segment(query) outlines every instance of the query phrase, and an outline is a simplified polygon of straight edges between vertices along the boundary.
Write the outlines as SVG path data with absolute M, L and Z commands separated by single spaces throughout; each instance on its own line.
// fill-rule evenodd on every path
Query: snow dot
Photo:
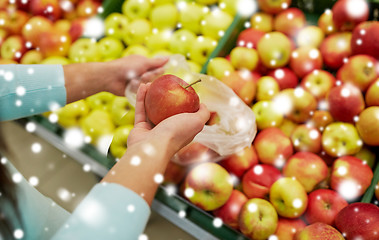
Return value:
M 319 57 L 319 51 L 317 49 L 313 49 L 309 52 L 309 56 L 311 59 L 315 59 Z
M 317 139 L 319 136 L 319 132 L 316 130 L 311 130 L 309 134 L 310 138 L 313 139 Z
M 279 70 L 275 70 L 274 74 L 276 78 L 281 79 L 285 76 L 285 74 L 283 70 L 281 69 L 277 69 Z
M 178 215 L 181 219 L 182 218 L 186 217 L 186 212 L 184 210 L 180 210 L 178 213 Z
M 170 185 L 165 186 L 165 190 L 168 195 L 170 196 L 174 195 L 177 191 L 177 187 L 173 184 L 168 184 Z
M 34 132 L 36 129 L 36 124 L 32 122 L 28 122 L 25 127 L 27 132 Z
M 145 234 L 141 234 L 140 236 L 139 234 L 138 240 L 148 240 L 148 236 Z
M 130 159 L 130 164 L 134 166 L 136 166 L 140 165 L 141 161 L 141 158 L 138 156 L 132 156 L 131 161 Z
M 248 206 L 248 211 L 251 212 L 255 212 L 259 209 L 258 208 L 257 204 L 253 203 L 250 203 Z
M 297 198 L 293 200 L 292 204 L 294 208 L 301 208 L 303 205 L 303 201 L 300 199 Z
M 22 86 L 18 86 L 16 89 L 16 94 L 19 96 L 24 96 L 26 92 L 25 88 Z
M 239 103 L 239 98 L 237 97 L 231 97 L 229 100 L 229 105 L 233 107 L 233 106 L 237 106 Z
M 341 96 L 345 97 L 349 97 L 351 93 L 350 89 L 346 88 L 343 88 L 341 92 Z
M 12 81 L 14 77 L 14 76 L 13 72 L 9 71 L 7 72 L 5 72 L 4 75 L 4 79 L 7 81 Z
M 358 184 L 353 180 L 346 180 L 342 182 L 337 190 L 341 195 L 341 196 L 347 200 L 352 200 L 356 198 L 359 194 L 359 190 L 360 188 Z
M 268 240 L 279 240 L 279 239 L 276 235 L 273 235 L 269 236 Z
M 18 100 L 15 101 L 15 105 L 18 107 L 22 106 L 22 101 L 18 99 Z
M 91 171 L 91 167 L 90 164 L 84 164 L 83 166 L 83 170 L 84 172 L 88 172 Z
M 184 192 L 184 195 L 188 198 L 189 198 L 193 197 L 195 193 L 194 189 L 190 188 L 186 188 Z
M 6 164 L 7 162 L 8 161 L 6 157 L 2 157 L 1 160 L 1 164 Z
M 257 175 L 261 175 L 263 172 L 263 170 L 262 166 L 257 165 L 257 167 L 256 165 L 253 169 L 253 172 Z
M 132 213 L 133 212 L 135 211 L 135 206 L 131 204 L 130 203 L 127 207 L 127 211 Z
M 158 173 L 159 174 L 155 174 L 154 179 L 155 182 L 159 184 L 163 182 L 164 178 L 163 175 Z
M 357 39 L 356 43 L 357 45 L 361 45 L 362 43 L 362 39 Z
M 57 114 L 55 113 L 51 113 L 48 118 L 48 120 L 52 123 L 57 123 L 59 118 Z
M 216 218 L 218 217 L 214 218 L 213 223 L 214 227 L 219 228 L 223 225 L 223 222 L 221 218 Z
M 63 135 L 63 139 L 64 141 L 69 147 L 78 148 L 82 147 L 84 144 L 84 137 L 85 137 L 81 129 L 79 128 L 70 128 L 66 130 Z
M 71 200 L 71 194 L 67 189 L 63 188 L 59 188 L 57 191 L 57 194 L 60 199 L 65 202 L 67 202 Z
M 16 229 L 13 233 L 14 238 L 17 239 L 22 239 L 24 237 L 24 233 L 23 230 L 19 229 Z
M 156 154 L 156 150 L 154 146 L 151 144 L 145 144 L 142 146 L 144 153 L 145 153 L 150 156 L 154 156 Z
M 42 147 L 40 143 L 33 143 L 31 147 L 32 152 L 35 153 L 40 153 L 42 149 Z
M 22 175 L 19 173 L 15 173 L 12 175 L 12 179 L 14 183 L 20 183 L 22 180 Z
M 37 186 L 39 184 L 39 180 L 38 177 L 35 176 L 31 176 L 29 179 L 29 183 L 33 186 Z

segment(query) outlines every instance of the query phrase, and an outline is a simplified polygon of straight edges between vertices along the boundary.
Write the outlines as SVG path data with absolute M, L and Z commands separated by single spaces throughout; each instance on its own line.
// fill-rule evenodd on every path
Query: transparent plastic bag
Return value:
M 211 125 L 206 125 L 200 133 L 195 137 L 194 142 L 199 143 L 212 150 L 207 152 L 207 158 L 203 157 L 196 161 L 217 161 L 227 156 L 238 152 L 246 147 L 250 146 L 257 132 L 255 118 L 254 114 L 250 107 L 245 104 L 230 88 L 216 78 L 207 75 L 191 72 L 189 67 L 183 55 L 173 55 L 165 66 L 165 74 L 172 74 L 178 76 L 188 83 L 201 79 L 200 83 L 193 85 L 193 87 L 199 96 L 200 102 L 206 105 L 210 112 L 216 112 L 219 118 L 218 123 Z M 136 93 L 136 86 L 126 88 L 126 96 L 131 104 L 135 105 Z M 178 154 L 173 159 L 174 162 L 182 162 Z

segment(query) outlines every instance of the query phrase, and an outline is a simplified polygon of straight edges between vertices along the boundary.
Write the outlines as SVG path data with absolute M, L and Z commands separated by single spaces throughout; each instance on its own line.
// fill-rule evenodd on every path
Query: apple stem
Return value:
M 190 84 L 183 88 L 186 89 L 187 89 L 187 88 L 200 82 L 201 82 L 201 79 L 198 79 L 198 80 Z

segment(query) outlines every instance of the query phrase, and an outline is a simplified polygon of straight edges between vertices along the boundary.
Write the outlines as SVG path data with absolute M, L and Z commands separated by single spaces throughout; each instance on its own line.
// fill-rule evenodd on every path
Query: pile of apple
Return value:
M 379 142 L 379 22 L 369 20 L 369 6 L 365 0 L 339 0 L 319 17 L 316 25 L 308 24 L 303 10 L 291 7 L 291 0 L 258 0 L 260 10 L 251 17 L 247 28 L 240 32 L 236 45 L 226 57 L 212 58 L 207 66 L 207 72 L 229 86 L 255 113 L 258 132 L 251 146 L 216 163 L 203 158 L 206 147 L 195 146 L 187 148 L 185 158 L 203 156 L 196 163 L 186 160 L 182 164 L 170 163 L 165 175 L 166 184 L 174 183 L 180 185 L 180 194 L 200 208 L 213 214 L 215 218 L 253 239 L 361 239 L 370 240 L 379 239 L 379 209 L 377 205 L 379 198 L 379 183 L 373 183 L 373 169 L 377 164 L 376 155 Z M 358 202 L 371 184 L 376 185 L 376 198 L 370 203 Z M 211 124 L 217 124 L 217 112 L 210 119 Z

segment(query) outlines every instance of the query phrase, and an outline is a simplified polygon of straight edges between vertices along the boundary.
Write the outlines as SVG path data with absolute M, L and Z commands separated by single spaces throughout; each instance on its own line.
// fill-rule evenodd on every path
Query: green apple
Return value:
M 171 4 L 175 3 L 176 0 L 150 0 L 154 6 L 165 4 L 171 3 Z
M 341 122 L 333 122 L 326 127 L 322 135 L 322 146 L 324 151 L 329 155 L 333 157 L 338 157 L 346 155 L 353 155 L 357 153 L 361 150 L 363 143 L 360 137 L 356 128 L 353 124 L 349 123 Z
M 259 79 L 257 83 L 257 88 L 256 99 L 257 101 L 266 100 L 271 100 L 276 94 L 280 92 L 280 88 L 278 82 L 273 77 L 269 76 L 264 76 L 260 78 Z
M 189 58 L 194 61 L 201 65 L 205 64 L 208 58 L 213 51 L 216 47 L 218 42 L 214 39 L 209 37 L 202 36 L 198 36 L 196 40 L 197 41 L 194 41 L 192 46 L 190 49 L 189 54 Z
M 225 32 L 226 31 L 233 21 L 233 17 L 228 13 L 219 9 L 215 9 L 205 15 L 201 23 L 201 32 L 204 36 L 208 36 L 217 40 L 224 36 Z
M 100 61 L 101 56 L 100 53 L 97 43 L 95 39 L 85 38 L 81 38 L 72 43 L 72 44 L 69 50 L 68 56 L 71 61 L 75 63 L 91 62 L 95 62 Z
M 149 15 L 152 7 L 151 4 L 150 0 L 127 0 L 123 2 L 121 10 L 123 14 L 127 16 L 130 20 L 138 19 L 139 18 L 146 19 Z
M 255 70 L 258 65 L 259 59 L 258 54 L 256 50 L 252 48 L 240 47 L 234 47 L 230 53 L 230 60 L 235 69 L 246 69 L 251 71 Z
M 67 57 L 57 56 L 54 56 L 46 58 L 41 61 L 41 64 L 59 64 L 64 65 L 69 64 L 71 63 L 70 59 L 66 58 Z
M 25 42 L 24 38 L 20 35 L 12 35 L 5 39 L 5 40 L 2 44 L 0 50 L 1 50 L 0 54 L 1 58 L 6 59 L 12 60 L 19 61 L 23 55 L 27 50 L 26 45 L 25 47 Z
M 292 46 L 290 39 L 287 36 L 280 32 L 271 32 L 265 34 L 259 41 L 257 45 L 257 49 L 258 53 L 263 65 L 269 68 L 275 68 L 282 67 L 288 64 L 291 58 Z
M 126 30 L 123 40 L 126 45 L 140 44 L 144 43 L 148 35 L 150 35 L 152 30 L 151 23 L 146 19 L 135 19 L 129 24 Z
M 127 139 L 130 133 L 134 126 L 130 124 L 128 124 L 119 127 L 115 129 L 113 136 L 112 142 L 111 142 L 109 150 L 112 155 L 113 156 L 117 158 L 121 158 L 125 153 L 127 149 Z
M 146 56 L 146 57 L 150 55 L 150 53 L 149 49 L 145 46 L 141 44 L 134 44 L 126 47 L 123 51 L 121 55 L 123 57 L 136 54 L 139 55 Z
M 373 168 L 375 164 L 376 160 L 376 153 L 368 147 L 367 146 L 363 146 L 361 150 L 357 153 L 354 156 L 360 159 L 366 164 L 370 167 Z
M 121 40 L 117 38 L 108 36 L 99 40 L 97 44 L 98 44 L 98 48 L 102 59 L 115 59 L 119 58 L 124 48 L 124 46 Z
M 257 12 L 253 14 L 250 19 L 251 28 L 254 29 L 262 31 L 267 33 L 272 31 L 273 29 L 273 25 L 274 19 L 272 14 L 270 14 L 262 12 Z
M 265 101 L 263 100 L 257 102 L 253 105 L 252 109 L 255 115 L 256 119 L 257 128 L 260 130 L 271 127 L 277 127 L 281 125 L 284 117 L 280 112 L 276 111 L 275 107 L 273 102 L 269 101 Z
M 235 16 L 237 12 L 238 7 L 237 6 L 239 0 L 219 0 L 218 3 L 219 8 L 224 11 L 233 16 Z
M 90 96 L 85 99 L 87 103 L 91 110 L 101 109 L 102 110 L 107 111 L 109 110 L 112 103 L 116 96 L 111 93 L 107 92 L 100 92 Z
M 81 119 L 89 114 L 90 110 L 88 105 L 85 100 L 79 100 L 66 105 L 58 110 L 56 113 L 58 117 L 58 123 L 62 126 L 66 128 L 75 126 L 79 126 Z
M 217 3 L 217 0 L 195 0 L 197 3 L 205 5 L 209 5 Z
M 20 61 L 21 64 L 38 64 L 43 60 L 43 56 L 41 52 L 37 50 L 33 49 L 28 51 L 22 56 L 22 57 Z
M 189 49 L 191 48 L 193 43 L 196 39 L 196 34 L 191 31 L 187 29 L 179 29 L 174 32 L 171 37 L 169 41 L 169 49 L 171 52 L 181 54 L 186 57 L 188 56 Z
M 131 105 L 126 97 L 116 96 L 115 96 L 109 107 L 110 112 L 112 119 L 115 124 L 119 126 L 121 125 L 125 125 L 130 124 L 130 125 L 134 124 L 134 120 L 135 112 L 134 107 Z
M 85 135 L 91 138 L 91 143 L 96 144 L 99 138 L 104 136 L 113 134 L 115 127 L 110 115 L 107 111 L 98 109 L 96 109 L 92 111 L 80 121 L 80 126 L 83 131 Z
M 169 44 L 172 38 L 173 33 L 172 32 L 171 30 L 163 30 L 153 29 L 152 34 L 148 35 L 145 41 L 145 45 L 151 52 L 166 49 L 168 49 Z
M 209 10 L 208 8 L 194 2 L 182 2 L 179 6 L 178 4 L 179 10 L 179 23 L 181 24 L 182 28 L 189 30 L 196 34 L 200 34 L 201 32 L 201 22 L 203 18 L 205 15 Z
M 210 60 L 207 66 L 207 75 L 213 76 L 214 77 L 220 80 L 234 72 L 235 70 L 233 66 L 230 61 L 225 58 L 221 57 L 215 57 Z
M 379 140 L 377 136 L 379 136 L 379 106 L 372 106 L 365 109 L 360 113 L 359 118 L 359 119 L 356 124 L 357 129 L 364 142 L 365 143 L 372 146 L 379 146 Z
M 179 12 L 177 8 L 174 4 L 163 4 L 157 6 L 153 8 L 150 14 L 150 20 L 153 27 L 161 30 L 165 30 L 169 29 L 171 30 L 175 29 L 178 23 L 179 17 Z
M 129 23 L 128 17 L 123 14 L 115 12 L 116 13 L 112 13 L 106 17 L 104 21 L 105 33 L 106 36 L 114 37 L 118 39 L 122 40 L 126 30 Z
M 191 71 L 192 72 L 196 73 L 200 73 L 202 69 L 202 66 L 199 64 L 191 60 L 187 60 L 187 63 Z
M 170 51 L 165 49 L 159 49 L 161 50 L 154 51 L 150 53 L 149 57 L 153 58 L 156 57 L 162 57 L 166 56 L 168 57 L 174 54 Z
M 307 193 L 302 185 L 299 181 L 294 178 L 287 177 L 283 177 L 272 184 L 270 191 L 270 196 L 269 194 L 270 201 L 275 208 L 278 214 L 283 217 L 290 218 L 298 218 L 306 211 L 308 203 L 308 198 Z

